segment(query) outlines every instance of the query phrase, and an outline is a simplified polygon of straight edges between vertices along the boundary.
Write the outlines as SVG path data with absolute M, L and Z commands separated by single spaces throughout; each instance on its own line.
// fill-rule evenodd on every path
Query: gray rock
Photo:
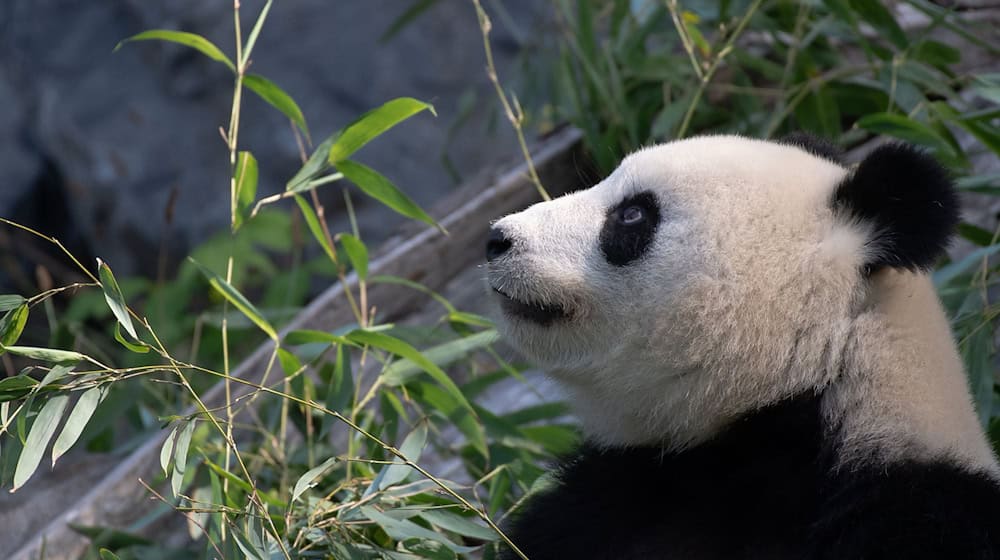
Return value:
M 118 40 L 150 28 L 178 29 L 204 35 L 233 57 L 233 18 L 229 2 L 119 0 L 102 2 L 55 0 L 7 0 L 0 8 L 0 158 L 6 184 L 0 191 L 0 215 L 44 226 L 66 226 L 46 223 L 45 208 L 26 204 L 43 162 L 51 162 L 61 178 L 61 192 L 73 226 L 88 249 L 111 263 L 120 274 L 153 272 L 162 238 L 175 258 L 228 223 L 228 153 L 218 129 L 228 123 L 233 78 L 223 66 L 187 48 L 156 42 L 133 43 L 112 54 Z M 443 0 L 384 45 L 378 37 L 410 3 L 391 0 L 356 2 L 301 1 L 275 4 L 252 57 L 252 71 L 270 78 L 298 100 L 316 143 L 363 112 L 397 96 L 411 96 L 434 103 L 439 116 L 420 115 L 367 146 L 357 156 L 386 175 L 424 206 L 452 189 L 457 181 L 441 162 L 445 153 L 461 177 L 517 153 L 510 129 L 502 121 L 492 134 L 485 127 L 495 101 L 484 72 L 484 57 L 475 13 L 469 2 Z M 246 90 L 240 130 L 240 148 L 253 151 L 261 168 L 259 196 L 279 191 L 299 166 L 298 150 L 288 120 Z M 391 213 L 358 195 L 355 199 L 368 239 L 380 240 L 398 219 Z M 509 30 L 497 21 L 492 38 L 502 77 L 518 48 Z M 474 91 L 481 107 L 465 125 L 453 130 L 463 95 Z M 530 26 L 533 14 L 530 1 L 503 2 L 519 25 Z M 244 34 L 248 33 L 263 2 L 259 0 L 242 3 Z M 334 222 L 342 203 L 338 187 L 324 192 Z M 167 202 L 176 196 L 172 225 L 166 223 Z

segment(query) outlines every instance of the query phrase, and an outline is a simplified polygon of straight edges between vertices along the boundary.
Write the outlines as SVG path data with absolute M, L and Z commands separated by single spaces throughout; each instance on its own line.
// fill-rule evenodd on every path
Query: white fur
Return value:
M 844 222 L 829 207 L 833 190 L 848 171 L 794 147 L 733 136 L 715 136 L 690 139 L 644 149 L 626 158 L 615 172 L 595 187 L 531 207 L 496 223 L 513 238 L 513 249 L 488 265 L 489 283 L 519 300 L 561 305 L 572 318 L 545 327 L 500 313 L 505 337 L 565 385 L 591 440 L 607 445 L 653 444 L 676 450 L 707 439 L 737 416 L 802 391 L 830 386 L 824 409 L 831 422 L 843 422 L 845 457 L 893 459 L 903 450 L 934 456 L 947 453 L 994 471 L 997 465 L 975 418 L 961 366 L 946 321 L 926 276 L 890 272 L 868 283 L 858 274 L 871 232 L 864 224 Z M 607 211 L 631 193 L 652 190 L 660 200 L 662 219 L 653 245 L 644 257 L 624 267 L 611 266 L 601 254 L 599 236 Z

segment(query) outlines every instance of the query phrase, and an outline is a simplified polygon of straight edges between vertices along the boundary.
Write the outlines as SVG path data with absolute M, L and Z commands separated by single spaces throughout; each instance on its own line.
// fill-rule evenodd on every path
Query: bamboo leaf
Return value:
M 160 464 L 165 476 L 169 474 L 170 461 L 173 455 L 173 450 L 179 426 L 175 425 L 162 445 L 160 453 Z
M 0 295 L 0 312 L 6 312 L 15 309 L 28 301 L 20 295 Z
M 447 393 L 475 416 L 471 405 L 459 389 L 447 374 L 408 343 L 383 333 L 358 329 L 347 334 L 346 338 L 357 343 L 381 349 L 411 361 L 418 366 L 440 384 Z
M 413 201 L 385 177 L 374 170 L 362 164 L 348 160 L 344 160 L 337 163 L 338 170 L 364 192 L 402 215 L 415 219 L 436 227 L 444 233 L 444 229 L 440 226 Z
M 309 157 L 303 167 L 286 183 L 286 191 L 295 191 L 301 188 L 312 178 L 329 167 L 328 160 L 328 154 L 334 142 L 341 133 L 338 131 L 324 140 Z
M 487 346 L 495 342 L 499 338 L 496 330 L 487 330 L 424 350 L 422 355 L 438 366 L 446 366 L 468 355 L 473 351 Z M 388 386 L 397 386 L 407 382 L 423 368 L 407 358 L 395 362 L 386 367 L 382 373 L 382 379 Z
M 18 355 L 37 360 L 54 363 L 73 362 L 77 362 L 87 359 L 86 355 L 71 351 L 35 347 L 17 346 L 4 346 L 0 345 L 0 349 L 4 349 L 14 355 Z
M 121 333 L 120 324 L 116 323 L 114 331 L 114 338 L 126 348 L 134 353 L 147 353 L 150 351 L 150 347 L 140 340 L 138 343 L 133 343 L 127 340 Z
M 231 71 L 235 72 L 235 67 L 232 61 L 217 47 L 207 39 L 199 35 L 187 32 L 159 29 L 146 31 L 123 40 L 117 44 L 113 51 L 117 51 L 127 42 L 150 40 L 161 40 L 180 44 L 197 50 L 211 59 L 221 62 L 227 66 Z
M 399 449 L 400 453 L 408 460 L 413 463 L 417 463 L 426 444 L 428 431 L 426 422 L 421 422 L 404 440 Z M 400 483 L 414 470 L 400 459 L 396 457 L 391 465 L 386 466 L 380 474 L 381 479 L 376 489 L 381 490 Z
M 178 496 L 182 488 L 183 481 L 186 470 L 188 457 L 188 451 L 193 432 L 196 426 L 196 421 L 190 420 L 184 427 L 177 436 L 174 449 L 173 472 L 171 478 L 171 488 L 175 497 Z
M 138 340 L 138 336 L 133 325 L 129 314 L 124 296 L 109 266 L 100 259 L 97 259 L 99 271 L 99 276 L 107 304 L 118 321 L 134 339 Z
M 25 303 L 15 309 L 8 312 L 0 320 L 0 353 L 2 353 L 2 347 L 14 344 L 19 338 L 23 330 L 29 315 L 29 306 Z
M 415 99 L 403 97 L 395 99 L 367 112 L 346 127 L 333 144 L 329 150 L 328 161 L 336 165 L 347 158 L 370 141 L 401 122 L 427 109 L 436 116 L 433 106 Z
M 98 386 L 86 390 L 80 397 L 67 419 L 62 431 L 54 443 L 52 450 L 52 464 L 76 443 L 100 402 L 105 394 L 104 388 Z
M 1000 244 L 978 248 L 973 251 L 957 262 L 950 263 L 942 267 L 933 273 L 933 279 L 936 286 L 940 287 L 945 285 L 970 268 L 982 262 L 982 259 L 990 257 L 1000 251 Z
M 257 74 L 245 74 L 243 83 L 266 102 L 279 111 L 296 124 L 308 140 L 309 134 L 304 115 L 294 99 L 273 82 Z
M 857 126 L 876 133 L 883 134 L 939 150 L 947 154 L 954 154 L 951 145 L 935 131 L 931 127 L 902 115 L 889 113 L 875 113 L 864 116 L 857 121 Z
M 234 171 L 237 205 L 235 216 L 235 228 L 239 228 L 245 220 L 246 212 L 256 198 L 258 182 L 258 163 L 250 151 L 240 151 L 237 160 Z
M 272 5 L 273 0 L 267 0 L 258 17 L 248 37 L 243 50 L 243 58 L 241 62 L 244 66 L 249 59 L 258 37 Z
M 319 465 L 309 470 L 300 477 L 296 482 L 292 491 L 290 502 L 294 502 L 300 495 L 308 489 L 313 487 L 317 479 L 338 461 L 336 457 L 331 457 Z
M 341 233 L 339 239 L 347 254 L 349 260 L 359 279 L 363 281 L 367 279 L 369 257 L 367 249 L 364 243 L 359 239 L 351 234 Z
M 208 280 L 211 286 L 230 302 L 242 313 L 253 322 L 270 337 L 276 343 L 279 339 L 277 332 L 255 307 L 237 290 L 222 278 L 189 256 L 189 259 L 201 272 Z
M 75 367 L 71 365 L 61 364 L 56 364 L 48 372 L 37 386 L 36 391 L 48 385 L 61 379 L 70 373 Z
M 34 473 L 49 442 L 54 434 L 68 401 L 68 395 L 58 395 L 47 400 L 38 414 L 27 435 L 24 447 L 16 465 L 11 492 L 17 491 Z
M 309 203 L 301 196 L 295 195 L 295 200 L 306 221 L 308 228 L 329 258 L 334 263 L 338 262 L 336 254 L 333 248 L 330 244 L 320 223 L 319 219 Z
M 19 375 L 17 376 L 0 379 L 0 403 L 4 403 L 21 398 L 28 394 L 39 382 L 27 375 Z

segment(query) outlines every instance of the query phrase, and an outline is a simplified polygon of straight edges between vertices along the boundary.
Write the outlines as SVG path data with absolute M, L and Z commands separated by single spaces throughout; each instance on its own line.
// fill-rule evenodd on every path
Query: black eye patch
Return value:
M 656 197 L 650 192 L 646 191 L 628 197 L 608 211 L 599 239 L 601 250 L 608 262 L 616 266 L 624 266 L 638 259 L 646 253 L 653 241 L 660 219 L 660 210 Z

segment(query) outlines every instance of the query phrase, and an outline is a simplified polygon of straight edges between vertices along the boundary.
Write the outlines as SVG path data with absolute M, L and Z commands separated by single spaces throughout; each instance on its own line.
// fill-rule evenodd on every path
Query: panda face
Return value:
M 563 382 L 592 439 L 614 444 L 673 441 L 682 446 L 711 431 L 710 426 L 784 394 L 824 382 L 818 377 L 827 341 L 838 339 L 838 330 L 857 304 L 868 231 L 866 224 L 838 217 L 831 203 L 835 189 L 848 172 L 840 165 L 796 147 L 736 137 L 702 137 L 648 148 L 629 156 L 614 173 L 595 187 L 534 206 L 495 222 L 488 252 L 487 276 L 499 326 L 508 341 Z

